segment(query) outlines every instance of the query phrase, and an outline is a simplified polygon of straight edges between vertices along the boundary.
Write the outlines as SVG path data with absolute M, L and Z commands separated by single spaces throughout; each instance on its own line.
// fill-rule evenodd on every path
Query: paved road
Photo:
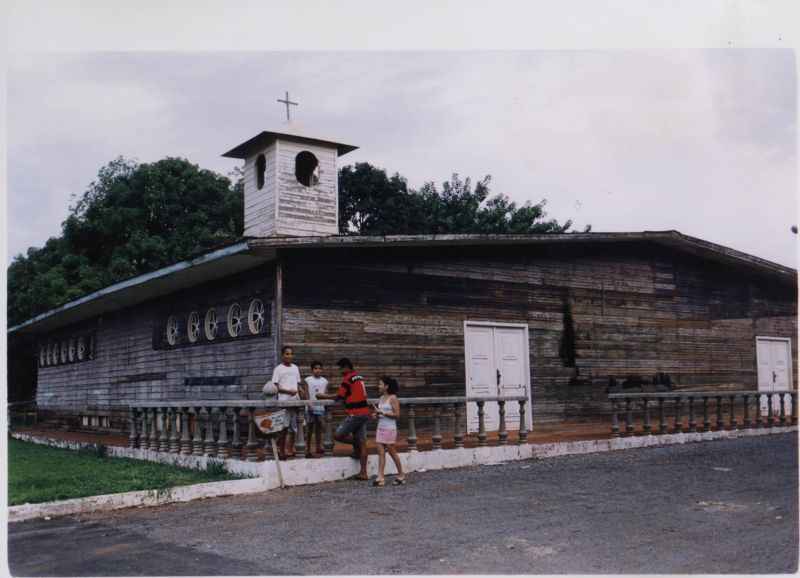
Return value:
M 225 498 L 106 514 L 15 523 L 9 525 L 9 555 L 12 574 L 28 576 L 318 574 L 561 573 L 786 573 L 798 570 L 798 490 L 797 435 L 783 434 L 769 436 L 414 474 L 406 487 L 374 488 L 352 481 L 275 491 L 256 496 Z

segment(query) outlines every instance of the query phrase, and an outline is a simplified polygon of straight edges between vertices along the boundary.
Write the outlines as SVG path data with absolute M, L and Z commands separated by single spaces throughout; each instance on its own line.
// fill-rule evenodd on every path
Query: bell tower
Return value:
M 255 237 L 284 236 L 325 236 L 338 234 L 338 180 L 337 163 L 338 157 L 352 151 L 358 147 L 308 135 L 293 123 L 287 123 L 281 132 L 264 131 L 222 155 L 226 157 L 244 159 L 244 235 Z

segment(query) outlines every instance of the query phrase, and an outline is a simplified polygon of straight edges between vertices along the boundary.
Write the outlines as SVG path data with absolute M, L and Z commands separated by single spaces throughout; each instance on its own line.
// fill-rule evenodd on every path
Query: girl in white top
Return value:
M 379 382 L 378 386 L 381 397 L 376 407 L 373 415 L 379 419 L 376 434 L 376 442 L 379 458 L 379 469 L 377 477 L 372 484 L 376 486 L 385 486 L 385 475 L 386 451 L 390 455 L 397 469 L 398 475 L 393 481 L 393 485 L 400 485 L 405 483 L 405 476 L 399 456 L 395 447 L 397 436 L 397 421 L 400 415 L 400 407 L 397 395 L 399 386 L 396 380 L 390 377 L 383 377 Z

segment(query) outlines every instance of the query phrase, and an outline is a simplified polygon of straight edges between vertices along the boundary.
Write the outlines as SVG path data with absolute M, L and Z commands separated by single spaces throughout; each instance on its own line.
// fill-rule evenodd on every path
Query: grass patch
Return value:
M 113 458 L 105 456 L 105 446 L 99 446 L 95 449 L 78 451 L 55 448 L 8 438 L 9 506 L 140 490 L 162 490 L 176 486 L 240 478 L 227 472 L 218 464 L 210 464 L 206 470 L 191 470 L 163 464 L 125 458 Z

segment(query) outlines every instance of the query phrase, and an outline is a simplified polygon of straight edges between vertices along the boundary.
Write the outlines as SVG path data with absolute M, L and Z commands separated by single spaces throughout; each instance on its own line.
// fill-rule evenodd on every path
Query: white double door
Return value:
M 527 429 L 531 427 L 530 381 L 528 331 L 525 325 L 475 323 L 467 322 L 465 326 L 466 396 L 472 397 L 525 396 L 530 400 L 526 405 L 526 419 Z M 486 431 L 497 431 L 499 427 L 499 412 L 497 403 L 488 401 L 484 405 Z M 505 405 L 506 430 L 519 430 L 519 403 L 508 401 Z M 467 403 L 467 423 L 469 432 L 476 432 L 479 428 L 477 403 Z
M 791 372 L 791 343 L 789 339 L 783 338 L 756 337 L 758 377 L 758 388 L 759 392 L 783 391 L 791 389 L 792 385 Z M 773 396 L 772 402 L 774 416 L 780 415 L 780 396 Z M 790 396 L 784 396 L 784 408 L 787 415 L 791 413 L 791 400 Z M 762 415 L 768 414 L 767 397 L 763 396 L 760 401 Z

